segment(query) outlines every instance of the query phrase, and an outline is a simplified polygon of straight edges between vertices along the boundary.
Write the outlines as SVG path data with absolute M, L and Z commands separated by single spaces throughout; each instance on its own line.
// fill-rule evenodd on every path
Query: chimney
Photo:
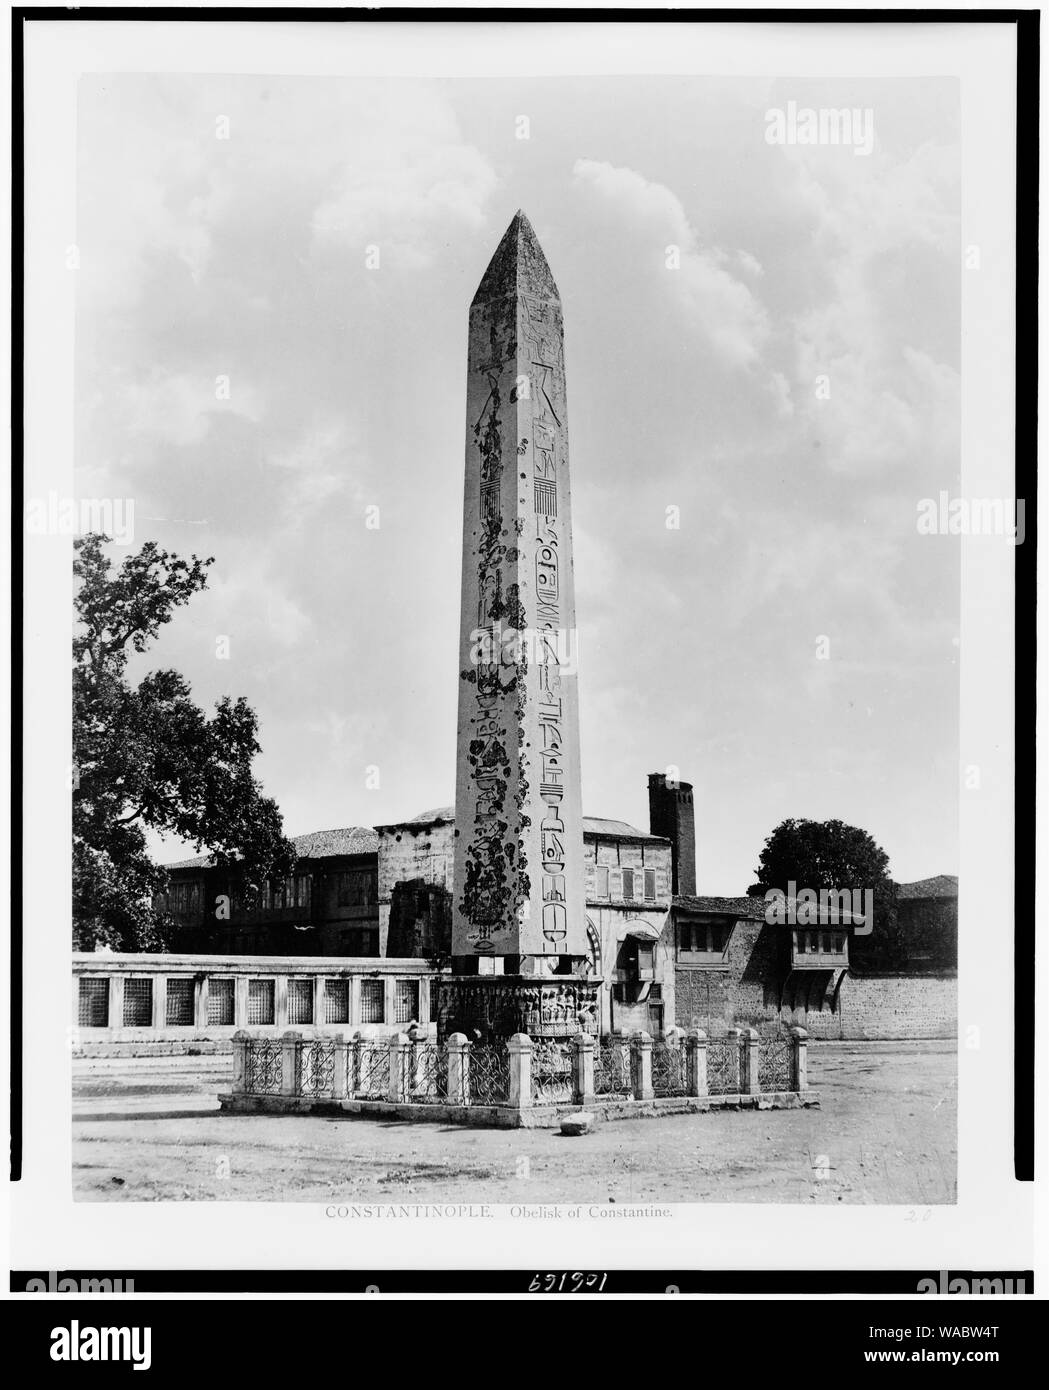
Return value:
M 665 774 L 649 774 L 650 833 L 670 839 L 672 846 L 672 891 L 674 895 L 694 896 L 696 892 L 696 865 L 693 785 L 682 782 L 668 782 Z

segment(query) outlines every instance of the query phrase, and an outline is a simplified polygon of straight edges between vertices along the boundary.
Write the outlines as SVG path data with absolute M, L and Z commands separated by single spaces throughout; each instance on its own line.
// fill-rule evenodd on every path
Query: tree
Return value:
M 283 836 L 280 812 L 252 775 L 252 760 L 259 751 L 256 715 L 244 699 L 221 698 L 210 718 L 192 700 L 188 683 L 174 670 L 153 671 L 133 688 L 124 677 L 131 652 L 143 653 L 177 609 L 206 587 L 211 558 L 184 560 L 148 542 L 114 571 L 103 549 L 110 537 L 93 532 L 74 541 L 75 621 L 73 648 L 73 912 L 75 949 L 158 950 L 167 945 L 171 921 L 153 907 L 153 896 L 167 888 L 167 872 L 151 860 L 146 847 L 146 827 L 191 841 L 221 866 L 237 865 L 249 885 L 292 870 L 295 849 Z
M 896 886 L 889 874 L 888 856 L 866 831 L 838 820 L 821 822 L 805 819 L 787 819 L 775 828 L 765 842 L 756 872 L 759 880 L 747 892 L 753 896 L 762 896 L 772 887 L 786 892 L 791 881 L 799 889 L 872 889 L 874 896 L 874 934 L 853 937 L 852 960 L 864 964 L 892 967 L 902 963 L 906 953 L 897 929 Z

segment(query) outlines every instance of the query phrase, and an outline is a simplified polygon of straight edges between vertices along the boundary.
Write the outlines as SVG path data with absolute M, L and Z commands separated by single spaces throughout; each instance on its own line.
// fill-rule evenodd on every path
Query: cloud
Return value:
M 325 196 L 313 212 L 312 227 L 316 244 L 358 248 L 375 243 L 390 263 L 416 270 L 430 265 L 438 245 L 445 243 L 450 227 L 474 231 L 485 224 L 485 205 L 499 182 L 493 168 L 477 148 L 462 139 L 456 119 L 445 102 L 429 93 L 416 93 L 411 100 L 385 92 L 373 104 L 365 138 L 352 138 Z
M 680 254 L 677 269 L 665 269 L 667 294 L 676 295 L 686 315 L 729 365 L 746 368 L 756 361 L 770 330 L 766 312 L 751 290 L 729 271 L 730 257 L 718 248 L 702 246 L 680 200 L 668 187 L 648 180 L 632 169 L 580 158 L 572 168 L 576 180 L 617 209 L 630 230 L 657 246 L 664 266 L 672 247 Z M 760 272 L 760 264 L 745 251 L 736 255 L 748 273 Z

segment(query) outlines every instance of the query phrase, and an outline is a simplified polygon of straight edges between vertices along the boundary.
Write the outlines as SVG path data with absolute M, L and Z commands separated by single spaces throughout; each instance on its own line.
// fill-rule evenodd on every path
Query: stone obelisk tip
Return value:
M 494 299 L 511 296 L 517 297 L 525 293 L 541 299 L 559 301 L 559 293 L 548 263 L 530 222 L 522 210 L 518 209 L 502 238 L 487 268 L 473 299 L 473 304 L 486 303 Z

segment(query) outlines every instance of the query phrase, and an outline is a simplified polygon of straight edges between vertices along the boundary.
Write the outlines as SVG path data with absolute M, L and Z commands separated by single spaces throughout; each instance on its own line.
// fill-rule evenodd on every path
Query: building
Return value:
M 172 949 L 188 953 L 367 957 L 431 960 L 435 970 L 448 969 L 451 946 L 451 903 L 454 857 L 454 810 L 450 806 L 373 829 L 332 830 L 299 837 L 294 841 L 300 857 L 295 874 L 250 899 L 231 872 L 211 867 L 206 857 L 171 865 L 169 891 L 156 903 L 178 923 Z M 658 1036 L 674 1018 L 674 955 L 669 924 L 673 852 L 668 838 L 639 830 L 623 821 L 582 818 L 588 978 L 600 983 L 599 1026 L 602 1032 L 644 1029 Z

